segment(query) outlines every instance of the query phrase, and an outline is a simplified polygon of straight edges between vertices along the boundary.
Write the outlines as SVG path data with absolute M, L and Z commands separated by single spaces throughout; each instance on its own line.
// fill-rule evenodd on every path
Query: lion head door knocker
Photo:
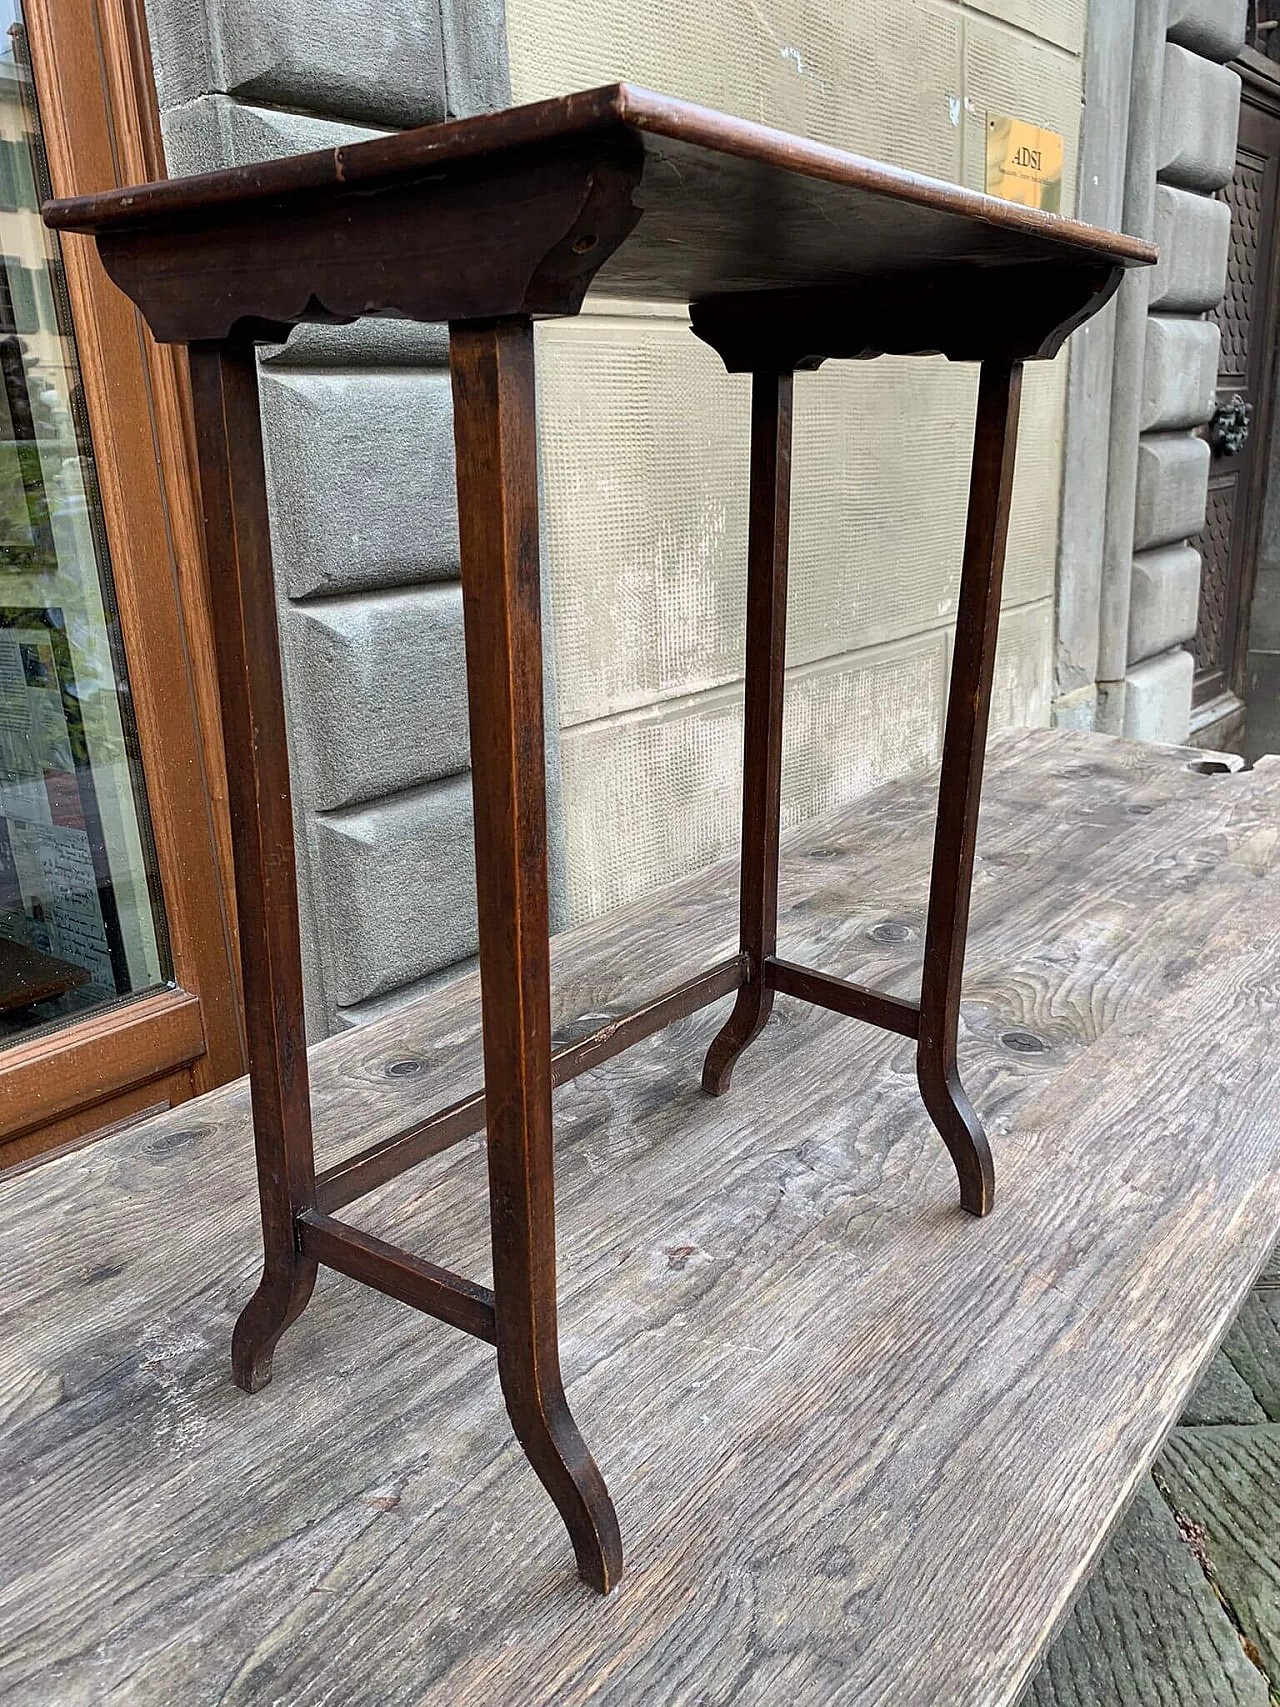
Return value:
M 1217 409 L 1209 424 L 1209 442 L 1214 454 L 1221 457 L 1238 455 L 1245 448 L 1251 432 L 1253 406 L 1237 393 L 1228 405 Z

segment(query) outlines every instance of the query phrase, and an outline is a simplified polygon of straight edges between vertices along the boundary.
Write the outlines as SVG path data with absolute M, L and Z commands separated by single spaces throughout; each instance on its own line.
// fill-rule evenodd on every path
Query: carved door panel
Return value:
M 1232 231 L 1225 301 L 1211 316 L 1223 334 L 1215 416 L 1208 432 L 1213 449 L 1206 526 L 1200 542 L 1203 559 L 1199 618 L 1193 646 L 1197 669 L 1195 699 L 1200 727 L 1222 724 L 1226 733 L 1239 733 L 1248 618 L 1263 492 L 1275 325 L 1274 307 L 1276 212 L 1280 183 L 1280 119 L 1268 96 L 1249 81 L 1245 84 L 1236 170 L 1233 180 L 1220 194 L 1232 208 Z

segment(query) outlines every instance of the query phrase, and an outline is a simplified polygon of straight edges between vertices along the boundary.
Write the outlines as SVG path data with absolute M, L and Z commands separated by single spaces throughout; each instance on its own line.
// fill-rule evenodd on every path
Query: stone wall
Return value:
M 1066 136 L 1065 204 L 1100 223 L 1153 233 L 1167 249 L 1157 274 L 1130 279 L 1115 310 L 1073 341 L 1065 469 L 1068 360 L 1029 370 L 998 668 L 997 723 L 1061 720 L 1184 737 L 1198 557 L 1188 542 L 1203 522 L 1205 450 L 1193 430 L 1210 409 L 1217 336 L 1201 315 L 1220 295 L 1227 229 L 1210 192 L 1232 169 L 1238 85 L 1219 62 L 1236 49 L 1244 0 L 708 0 L 506 0 L 357 0 L 338 9 L 322 0 L 148 0 L 166 150 L 174 174 L 253 160 L 624 77 L 981 188 L 987 112 L 1014 113 Z M 475 935 L 450 400 L 442 332 L 374 322 L 356 329 L 305 328 L 260 363 L 295 787 L 311 1035 L 375 1014 L 471 956 Z M 725 376 L 679 315 L 600 301 L 578 320 L 539 328 L 545 579 L 552 605 L 551 750 L 554 890 L 575 920 L 594 915 L 731 849 L 738 831 L 748 384 Z M 836 365 L 798 381 L 784 812 L 789 823 L 824 810 L 938 755 L 959 569 L 976 375 L 936 360 Z
M 1119 209 L 1125 230 L 1157 240 L 1163 253 L 1158 268 L 1128 276 L 1116 301 L 1114 319 L 1074 350 L 1064 540 L 1105 475 L 1105 508 L 1094 507 L 1103 544 L 1101 557 L 1065 555 L 1060 583 L 1055 717 L 1061 723 L 1091 725 L 1138 739 L 1184 741 L 1189 733 L 1194 662 L 1183 644 L 1195 635 L 1201 557 L 1193 542 L 1204 526 L 1210 453 L 1200 430 L 1213 413 L 1220 345 L 1218 327 L 1204 317 L 1223 298 L 1230 231 L 1230 209 L 1213 197 L 1234 171 L 1240 80 L 1225 64 L 1244 44 L 1245 0 L 1098 0 L 1090 32 L 1083 148 L 1099 164 L 1090 216 L 1112 224 Z M 1123 52 L 1129 93 L 1123 123 L 1116 88 L 1116 63 Z M 1109 360 L 1100 355 L 1100 341 L 1109 340 Z M 1110 366 L 1107 388 L 1096 383 Z
M 374 322 L 351 328 L 300 328 L 285 348 L 262 352 L 260 371 L 293 767 L 310 1031 L 314 1038 L 380 1010 L 475 952 L 475 913 L 450 391 L 443 329 Z M 504 104 L 509 100 L 500 8 L 447 0 L 223 0 L 147 0 L 168 168 L 175 175 L 297 152 Z
M 1225 65 L 1245 44 L 1245 0 L 1171 0 L 1162 69 L 1161 117 L 1153 228 L 1164 258 L 1149 283 L 1140 410 L 1140 459 L 1128 630 L 1124 733 L 1138 739 L 1181 740 L 1189 730 L 1194 660 L 1181 644 L 1195 635 L 1201 556 L 1185 535 L 1186 512 L 1198 514 L 1191 533 L 1199 534 L 1207 497 L 1210 452 L 1207 441 L 1195 432 L 1213 414 L 1221 341 L 1218 327 L 1202 315 L 1221 301 L 1225 282 L 1231 217 L 1225 203 L 1211 199 L 1234 172 L 1240 96 L 1239 78 Z
M 1258 546 L 1257 575 L 1252 601 L 1247 662 L 1245 757 L 1251 762 L 1263 754 L 1280 753 L 1280 409 L 1273 412 L 1268 459 L 1266 496 Z

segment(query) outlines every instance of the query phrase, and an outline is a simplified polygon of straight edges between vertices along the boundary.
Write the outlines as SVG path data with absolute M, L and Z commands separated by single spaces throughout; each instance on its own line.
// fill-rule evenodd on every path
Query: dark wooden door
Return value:
M 1211 317 L 1221 328 L 1222 344 L 1215 419 L 1209 430 L 1213 451 L 1206 526 L 1201 542 L 1203 561 L 1199 618 L 1193 648 L 1196 660 L 1195 725 L 1201 738 L 1213 744 L 1238 738 L 1243 725 L 1243 694 L 1248 622 L 1265 479 L 1275 333 L 1277 202 L 1280 191 L 1280 87 L 1245 69 L 1237 165 L 1233 180 L 1220 194 L 1232 209 L 1232 231 L 1226 295 Z

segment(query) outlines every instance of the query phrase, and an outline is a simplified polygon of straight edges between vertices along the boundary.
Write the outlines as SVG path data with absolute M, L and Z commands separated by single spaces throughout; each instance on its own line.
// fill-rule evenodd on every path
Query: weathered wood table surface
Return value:
M 912 1039 L 920 1093 L 956 1166 L 961 1206 L 980 1217 L 993 1205 L 994 1171 L 986 1134 L 957 1073 L 956 1044 L 975 835 L 989 712 L 1024 363 L 1048 358 L 1113 296 L 1125 269 L 1155 261 L 1152 245 L 984 196 L 623 84 L 299 157 L 48 204 L 50 225 L 94 236 L 103 265 L 141 309 L 156 337 L 189 345 L 226 751 L 264 1242 L 263 1277 L 235 1323 L 231 1364 L 249 1392 L 266 1386 L 276 1343 L 307 1305 L 319 1264 L 336 1269 L 493 1344 L 511 1425 L 565 1521 L 583 1578 L 606 1593 L 623 1570 L 622 1538 L 610 1493 L 566 1403 L 558 1360 L 551 1088 L 733 991 L 738 1000 L 704 1059 L 702 1087 L 718 1097 L 783 993 Z M 449 322 L 475 835 L 485 1071 L 467 1095 L 317 1176 L 311 1132 L 288 770 L 254 346 L 306 322 L 348 322 L 371 314 Z M 533 320 L 575 314 L 594 284 L 629 297 L 688 305 L 693 331 L 752 381 L 740 936 L 734 949 L 553 1059 L 549 1021 L 545 779 Z M 866 358 L 930 352 L 981 363 L 967 525 L 953 647 L 922 980 L 898 995 L 778 955 L 776 927 L 793 377 L 832 358 Z M 344 1212 L 367 1191 L 485 1126 L 493 1241 L 493 1284 L 359 1232 Z M 620 954 L 617 995 L 632 981 Z
M 1003 1174 L 1003 1213 L 975 1223 L 955 1206 L 954 1177 L 916 1095 L 911 1043 L 787 998 L 739 1069 L 742 1100 L 703 1098 L 695 1070 L 725 1010 L 693 1015 L 557 1091 L 564 1369 L 632 1539 L 630 1571 L 605 1603 L 569 1572 L 558 1527 L 504 1421 L 486 1348 L 340 1277 L 327 1278 L 280 1354 L 275 1386 L 251 1401 L 226 1379 L 225 1336 L 259 1257 L 248 1091 L 243 1083 L 0 1183 L 0 1698 L 13 1707 L 220 1706 L 467 1707 L 666 1703 L 993 1707 L 1014 1701 L 1280 1228 L 1280 762 L 1235 777 L 1196 774 L 1196 756 L 1079 734 L 1006 736 L 991 753 L 976 870 L 960 1061 L 989 1115 Z M 898 784 L 783 843 L 781 949 L 903 992 L 918 982 L 937 775 Z M 478 990 L 473 979 L 311 1052 L 319 1159 L 335 1162 L 354 1128 L 387 1135 L 474 1083 L 481 1052 Z M 615 1010 L 623 964 L 642 998 L 732 949 L 737 929 L 732 864 L 555 942 L 555 1010 L 594 1028 Z M 476 1138 L 362 1200 L 358 1225 L 480 1273 L 489 1249 L 482 1140 Z

